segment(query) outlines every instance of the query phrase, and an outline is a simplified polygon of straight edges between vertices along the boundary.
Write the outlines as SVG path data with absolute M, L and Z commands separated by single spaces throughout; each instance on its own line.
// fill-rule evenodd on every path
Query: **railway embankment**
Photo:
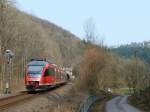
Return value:
M 4 103 L 8 103 L 9 101 L 9 105 L 4 105 L 4 107 L 0 112 L 50 112 L 53 107 L 56 106 L 58 106 L 54 108 L 60 107 L 60 105 L 64 100 L 67 96 L 69 91 L 72 89 L 72 85 L 70 82 L 69 84 L 62 86 L 61 87 L 50 90 L 51 91 L 37 93 L 31 94 L 26 94 L 26 96 L 30 96 L 30 98 L 28 97 L 24 99 L 20 100 L 16 102 L 17 101 L 14 101 L 14 103 L 9 99 L 4 102 Z M 19 100 L 18 99 L 18 97 L 17 97 L 12 100 Z M 22 97 L 20 96 L 20 98 L 24 98 Z M 13 103 L 10 103 L 11 102 Z

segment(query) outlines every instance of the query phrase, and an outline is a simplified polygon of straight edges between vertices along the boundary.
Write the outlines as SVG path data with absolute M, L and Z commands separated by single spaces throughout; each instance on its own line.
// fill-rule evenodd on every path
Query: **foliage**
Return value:
M 132 88 L 134 92 L 135 94 L 135 92 L 143 89 L 148 87 L 149 85 L 149 78 L 150 78 L 149 74 L 149 70 L 145 63 L 139 59 L 129 59 L 131 60 L 127 60 L 125 63 L 124 67 L 125 79 L 129 88 L 131 89 Z
M 76 69 L 76 73 L 80 74 L 79 75 L 78 87 L 82 90 L 86 90 L 92 93 L 96 93 L 102 90 L 106 90 L 109 88 L 116 90 L 116 88 L 121 88 L 128 87 L 131 94 L 134 90 L 134 93 L 150 86 L 150 75 L 149 77 L 150 72 L 148 68 L 148 64 L 138 58 L 134 58 L 128 59 L 121 58 L 117 55 L 111 52 L 104 47 L 101 47 L 85 41 L 86 42 L 82 43 L 82 47 L 84 47 L 86 49 L 82 58 L 82 60 Z
M 145 62 L 150 64 L 150 47 L 149 42 L 144 42 L 142 43 L 132 43 L 128 45 L 123 45 L 119 47 L 115 48 L 111 48 L 111 50 L 115 53 L 119 54 L 121 57 L 126 58 L 130 58 L 134 57 L 136 51 L 137 53 L 137 58 L 138 56 L 141 60 L 145 61 Z
M 117 85 L 123 85 L 123 82 L 121 76 L 121 67 L 118 66 L 119 61 L 118 57 L 114 55 L 106 50 L 96 45 L 90 44 L 92 43 L 86 43 L 89 45 L 85 51 L 84 55 L 83 56 L 82 60 L 79 66 L 79 75 L 77 83 L 77 85 L 80 90 L 84 90 L 89 92 L 93 94 L 100 92 L 102 90 L 107 90 L 107 88 L 116 88 L 120 87 Z

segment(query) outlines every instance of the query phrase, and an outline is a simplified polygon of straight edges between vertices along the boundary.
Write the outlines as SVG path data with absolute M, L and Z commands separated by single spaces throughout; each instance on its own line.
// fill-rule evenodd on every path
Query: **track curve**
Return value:
M 63 83 L 59 84 L 59 86 L 52 87 L 51 89 L 47 91 L 43 91 L 30 94 L 26 91 L 25 91 L 15 94 L 0 98 L 0 111 L 3 110 L 4 110 L 10 107 L 11 106 L 18 104 L 16 103 L 21 103 L 21 102 L 35 98 L 39 96 L 39 95 L 46 94 L 49 92 L 53 92 L 60 88 L 61 88 L 66 85 L 68 84 L 66 83 Z
M 0 110 L 3 110 L 9 107 L 10 106 L 15 104 L 21 101 L 23 101 L 35 96 L 37 94 L 29 94 L 26 92 L 21 92 L 19 93 L 18 93 L 14 95 L 12 95 L 5 97 L 0 98 Z

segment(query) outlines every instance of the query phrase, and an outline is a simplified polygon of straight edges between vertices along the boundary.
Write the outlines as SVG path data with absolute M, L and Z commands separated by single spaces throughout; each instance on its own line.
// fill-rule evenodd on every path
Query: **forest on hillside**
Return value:
M 13 1 L 1 0 L 1 6 L 0 8 L 1 12 L 0 21 L 1 19 L 0 26 L 0 30 L 1 36 L 0 34 L 1 46 L 1 54 L 4 54 L 5 49 L 10 49 L 14 52 L 16 57 L 17 61 L 20 61 L 22 57 L 27 60 L 34 57 L 44 57 L 50 59 L 55 63 L 57 64 L 66 65 L 65 61 L 69 61 L 68 66 L 71 66 L 72 61 L 71 59 L 77 58 L 73 56 L 81 51 L 80 50 L 78 46 L 80 39 L 66 30 L 52 23 L 33 16 L 21 11 L 17 9 Z
M 133 43 L 126 45 L 122 45 L 116 48 L 111 48 L 111 50 L 115 53 L 116 53 L 122 57 L 125 58 L 130 58 L 137 57 L 144 61 L 145 61 L 145 62 L 150 64 L 150 43 L 149 41 L 145 42 L 147 41 L 139 43 Z
M 77 63 L 80 58 L 81 53 L 83 52 L 81 47 L 80 46 L 80 40 L 78 37 L 66 30 L 46 20 L 41 19 L 29 14 L 19 10 L 15 5 L 14 0 L 0 0 L 0 53 L 0 79 L 1 83 L 0 85 L 0 89 L 1 91 L 4 86 L 3 82 L 6 77 L 5 75 L 7 71 L 6 68 L 6 60 L 4 55 L 6 50 L 11 50 L 15 55 L 14 59 L 12 61 L 13 65 L 11 74 L 12 74 L 14 78 L 13 79 L 15 83 L 16 77 L 19 81 L 21 79 L 22 81 L 22 77 L 24 74 L 24 69 L 28 61 L 32 58 L 46 58 L 56 64 L 59 65 L 67 67 L 72 67 Z

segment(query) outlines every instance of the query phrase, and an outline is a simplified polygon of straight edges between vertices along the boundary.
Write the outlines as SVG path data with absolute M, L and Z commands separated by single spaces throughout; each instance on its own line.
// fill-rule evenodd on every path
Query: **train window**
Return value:
M 55 73 L 53 68 L 50 68 L 46 69 L 44 76 L 47 76 L 54 75 L 54 73 Z
M 54 68 L 49 68 L 50 72 L 51 75 L 55 75 L 55 71 Z
M 49 76 L 50 75 L 49 70 L 50 69 L 46 69 L 44 75 L 45 76 Z
M 27 74 L 40 74 L 42 72 L 43 68 L 43 66 L 28 66 L 27 72 L 29 73 Z

